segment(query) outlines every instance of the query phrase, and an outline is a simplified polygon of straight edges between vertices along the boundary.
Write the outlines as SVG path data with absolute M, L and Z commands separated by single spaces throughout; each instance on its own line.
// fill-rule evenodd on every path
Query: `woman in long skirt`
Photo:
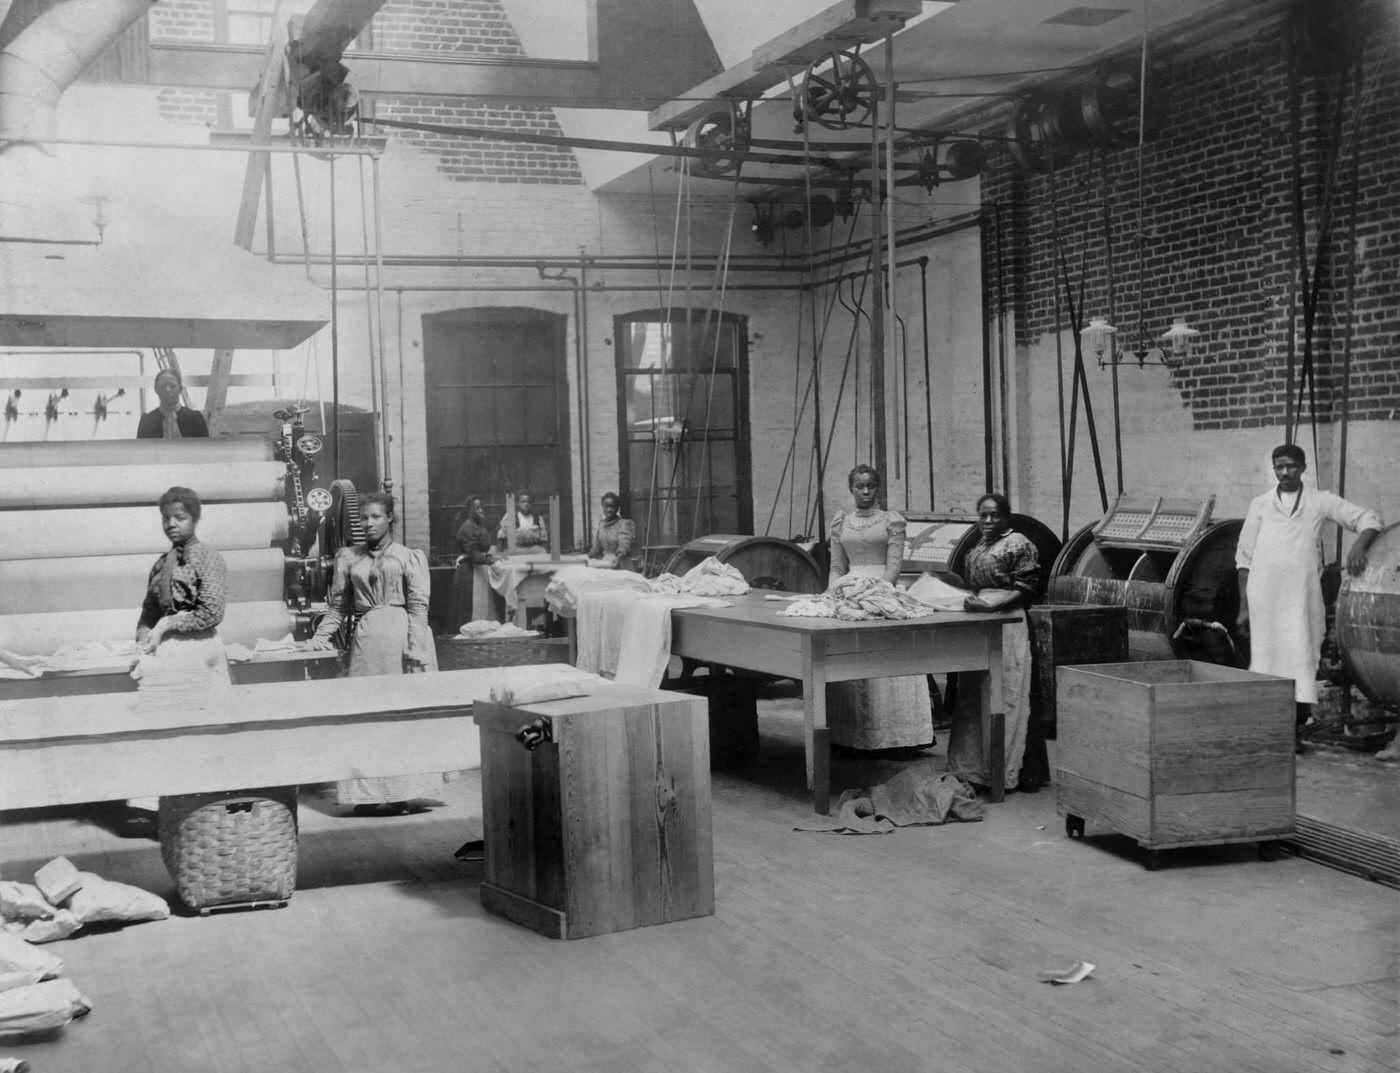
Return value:
M 366 545 L 343 548 L 337 553 L 326 613 L 308 646 L 329 650 L 342 627 L 349 625 L 348 676 L 411 674 L 438 669 L 428 613 L 430 575 L 425 554 L 392 540 L 395 500 L 388 493 L 371 493 L 363 499 L 362 518 L 366 535 Z M 432 797 L 445 776 L 437 773 L 347 779 L 336 784 L 336 803 L 354 806 L 357 814 L 369 815 L 386 808 L 389 812 L 405 811 L 415 798 Z

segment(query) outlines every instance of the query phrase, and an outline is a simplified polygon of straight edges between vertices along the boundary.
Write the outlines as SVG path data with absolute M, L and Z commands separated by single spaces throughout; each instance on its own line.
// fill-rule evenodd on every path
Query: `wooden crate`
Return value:
M 1294 687 L 1291 680 L 1197 661 L 1181 660 L 1062 667 L 1058 669 L 1057 807 L 1072 835 L 1088 821 L 1135 839 L 1148 850 L 1238 842 L 1271 843 L 1294 833 Z
M 714 913 L 714 898 L 707 716 L 705 699 L 677 693 L 617 686 L 603 694 L 514 707 L 478 702 L 473 713 L 481 735 L 485 874 L 480 893 L 486 909 L 554 938 L 578 938 Z M 517 736 L 530 723 L 547 729 L 551 739 L 528 749 Z

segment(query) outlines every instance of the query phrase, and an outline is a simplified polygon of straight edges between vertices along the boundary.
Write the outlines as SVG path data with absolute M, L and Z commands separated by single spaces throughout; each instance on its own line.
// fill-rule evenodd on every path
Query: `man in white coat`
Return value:
M 1378 514 L 1329 492 L 1304 487 L 1302 477 L 1307 465 L 1303 448 L 1287 443 L 1272 451 L 1272 465 L 1278 486 L 1252 500 L 1238 540 L 1236 562 L 1241 600 L 1237 624 L 1251 638 L 1251 671 L 1294 678 L 1298 731 L 1311 717 L 1311 706 L 1317 700 L 1316 676 L 1325 630 L 1325 608 L 1321 586 L 1323 525 L 1327 520 L 1359 534 L 1345 558 L 1348 571 L 1355 576 L 1364 568 L 1367 550 L 1383 525 Z

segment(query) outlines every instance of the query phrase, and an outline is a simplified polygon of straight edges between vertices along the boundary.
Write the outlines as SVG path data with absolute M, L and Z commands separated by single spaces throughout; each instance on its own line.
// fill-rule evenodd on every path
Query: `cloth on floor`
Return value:
M 984 818 L 985 808 L 970 785 L 952 774 L 938 774 L 927 765 L 905 769 L 886 782 L 873 787 L 847 790 L 840 795 L 835 816 L 794 826 L 796 830 L 849 834 L 885 834 L 903 826 L 939 825 L 952 821 L 974 822 Z
M 641 593 L 625 590 L 584 592 L 580 594 L 576 631 L 578 643 L 577 665 L 582 670 L 610 677 L 617 683 L 657 689 L 664 676 L 670 657 L 671 611 L 678 608 L 730 606 L 726 601 L 701 596 L 663 593 Z

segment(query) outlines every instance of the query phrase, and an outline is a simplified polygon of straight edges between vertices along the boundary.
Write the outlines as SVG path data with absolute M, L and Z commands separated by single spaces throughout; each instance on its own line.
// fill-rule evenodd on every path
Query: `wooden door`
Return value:
M 439 562 L 456 555 L 454 537 L 470 495 L 483 498 L 488 525 L 494 527 L 503 515 L 506 493 L 529 490 L 542 513 L 551 494 L 559 495 L 560 517 L 548 521 L 559 529 L 564 548 L 573 546 L 565 315 L 523 308 L 486 308 L 454 311 L 424 316 L 426 410 L 432 551 Z

